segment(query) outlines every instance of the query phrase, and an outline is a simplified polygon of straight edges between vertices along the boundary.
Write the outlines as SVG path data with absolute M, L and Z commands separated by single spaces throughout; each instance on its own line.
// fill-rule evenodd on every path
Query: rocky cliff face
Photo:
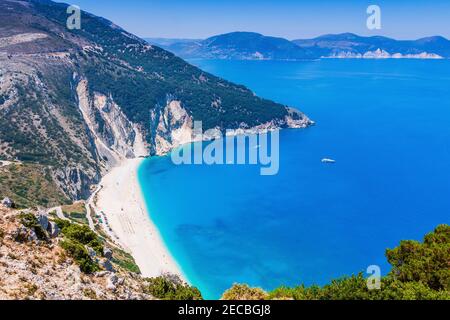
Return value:
M 89 192 L 89 185 L 98 181 L 100 176 L 95 155 L 94 149 L 90 142 L 90 137 L 84 129 L 82 120 L 77 111 L 71 93 L 70 83 L 64 79 L 64 74 L 71 63 L 67 55 L 54 53 L 34 55 L 22 54 L 12 57 L 7 53 L 0 51 L 0 157 L 11 160 L 18 159 L 25 162 L 39 163 L 52 168 L 51 173 L 55 182 L 67 196 L 74 199 L 86 196 Z M 28 37 L 17 35 L 14 40 L 15 46 L 32 43 L 41 37 L 32 37 L 29 33 Z M 52 79 L 47 78 L 45 74 L 54 74 Z
M 111 96 L 108 97 L 103 94 L 96 92 L 89 92 L 88 85 L 88 80 L 82 79 L 78 81 L 76 90 L 78 99 L 78 104 L 89 133 L 93 140 L 95 145 L 98 157 L 102 160 L 103 168 L 106 172 L 111 167 L 119 164 L 121 160 L 128 158 L 135 158 L 139 156 L 147 156 L 149 152 L 142 133 L 137 124 L 132 123 L 124 114 Z
M 182 106 L 180 101 L 168 98 L 165 106 L 155 108 L 151 113 L 151 119 L 152 125 L 151 130 L 152 144 L 152 153 L 158 155 L 163 155 L 167 153 L 172 149 L 177 147 L 182 144 L 188 143 L 192 141 L 193 127 L 194 123 L 192 118 Z

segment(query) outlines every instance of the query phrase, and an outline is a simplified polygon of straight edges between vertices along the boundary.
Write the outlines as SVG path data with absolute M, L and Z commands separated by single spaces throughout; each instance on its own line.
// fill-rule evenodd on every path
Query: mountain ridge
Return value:
M 422 38 L 415 40 L 398 40 L 383 36 L 373 36 L 365 37 L 350 33 L 345 33 L 341 34 L 333 34 L 325 35 L 310 39 L 301 39 L 293 40 L 294 43 L 303 48 L 318 48 L 322 57 L 338 56 L 343 53 L 362 56 L 369 52 L 373 52 L 378 50 L 387 52 L 391 55 L 408 55 L 412 58 L 414 54 L 418 59 L 420 54 L 426 53 L 431 55 L 435 55 L 444 58 L 450 58 L 450 41 L 440 36 L 434 36 Z
M 346 58 L 450 58 L 450 41 L 442 36 L 434 36 L 426 37 L 415 40 L 398 40 L 380 35 L 364 37 L 353 33 L 327 34 L 311 39 L 298 39 L 290 41 L 283 38 L 271 37 L 252 32 L 232 32 L 200 40 L 191 41 L 185 39 L 181 42 L 165 40 L 160 43 L 162 47 L 185 59 L 193 59 L 197 58 L 206 59 L 251 60 L 294 60 L 315 59 L 335 57 Z M 153 39 L 153 43 L 159 44 L 157 40 Z M 298 50 L 294 45 L 303 50 Z
M 307 58 L 312 58 L 308 50 L 300 48 L 288 40 L 283 38 L 266 36 L 259 33 L 238 31 L 210 37 L 200 41 L 196 40 L 192 41 L 185 40 L 182 42 L 173 42 L 169 45 L 163 45 L 164 48 L 184 58 L 210 58 L 241 60 L 293 60 Z

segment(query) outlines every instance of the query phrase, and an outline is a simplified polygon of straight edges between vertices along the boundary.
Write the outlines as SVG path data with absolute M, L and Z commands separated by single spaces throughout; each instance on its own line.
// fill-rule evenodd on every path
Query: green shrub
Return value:
M 113 257 L 112 262 L 116 264 L 122 268 L 128 271 L 134 273 L 139 274 L 141 273 L 140 269 L 135 262 L 128 260 L 122 260 L 114 258 Z
M 450 292 L 445 290 L 434 290 L 425 284 L 421 282 L 411 281 L 413 282 L 403 282 L 396 280 L 391 277 L 386 277 L 382 283 L 382 290 L 378 290 L 379 297 L 377 298 L 384 300 L 450 300 Z
M 231 288 L 224 293 L 221 300 L 264 300 L 268 298 L 268 294 L 260 288 L 252 288 L 245 284 L 234 284 Z
M 68 240 L 63 240 L 60 244 L 63 249 L 72 257 L 79 266 L 81 271 L 85 273 L 92 273 L 100 269 L 97 263 L 92 260 L 86 248 L 81 244 L 74 241 Z
M 103 255 L 103 245 L 98 237 L 89 227 L 85 225 L 81 225 L 73 223 L 64 223 L 58 222 L 63 226 L 62 231 L 63 235 L 68 239 L 90 247 L 94 249 L 99 255 Z
M 59 218 L 55 218 L 53 221 L 55 222 L 58 227 L 62 230 L 67 227 L 70 226 L 71 222 L 67 220 L 64 220 Z
M 86 225 L 81 225 L 65 220 L 59 219 L 55 219 L 55 222 L 61 230 L 61 231 L 64 236 L 64 240 L 60 244 L 63 249 L 72 257 L 79 266 L 81 271 L 85 273 L 92 273 L 101 269 L 99 266 L 89 255 L 89 251 L 85 248 L 88 246 L 95 250 L 98 255 L 103 255 L 103 244 L 97 235 Z
M 316 288 L 309 288 L 306 290 L 304 298 L 311 298 L 311 297 L 323 300 L 369 300 L 376 299 L 377 297 L 378 290 L 369 290 L 367 287 L 367 281 L 364 277 L 362 273 L 361 273 L 356 276 L 344 277 L 340 279 L 336 280 L 332 280 L 330 284 L 326 285 L 322 288 L 314 287 Z M 311 289 L 314 290 L 312 293 Z
M 136 263 L 132 255 L 118 248 L 113 248 L 113 255 L 112 262 L 114 263 L 120 267 L 128 271 L 134 273 L 139 274 L 141 273 L 139 268 Z
M 426 235 L 423 242 L 413 241 L 402 241 L 399 246 L 391 250 L 386 250 L 386 256 L 389 262 L 393 267 L 390 275 L 395 279 L 402 282 L 420 282 L 432 289 L 437 291 L 442 290 L 450 291 L 450 225 L 440 225 L 432 232 Z
M 166 300 L 203 300 L 200 292 L 198 289 L 180 281 L 174 281 L 164 276 L 159 277 L 147 279 L 148 284 L 146 288 L 146 292 L 150 294 L 156 298 Z

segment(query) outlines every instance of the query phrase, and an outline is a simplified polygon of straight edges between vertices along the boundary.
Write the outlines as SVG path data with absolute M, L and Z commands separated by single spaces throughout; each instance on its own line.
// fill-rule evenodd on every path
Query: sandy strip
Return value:
M 102 179 L 101 184 L 102 188 L 98 194 L 95 208 L 97 212 L 103 211 L 104 215 L 107 219 L 109 225 L 122 246 L 130 252 L 134 258 L 144 277 L 155 277 L 165 273 L 177 274 L 184 279 L 180 269 L 164 244 L 158 230 L 149 217 L 141 190 L 138 182 L 137 173 L 137 169 L 144 159 L 140 159 L 125 160 L 121 166 L 114 168 Z

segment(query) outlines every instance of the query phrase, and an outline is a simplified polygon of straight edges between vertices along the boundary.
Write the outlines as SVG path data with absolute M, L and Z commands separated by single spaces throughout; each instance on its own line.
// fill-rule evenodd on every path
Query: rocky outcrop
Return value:
M 13 208 L 15 206 L 14 201 L 7 197 L 5 198 L 1 201 L 1 205 L 2 205 L 7 208 Z
M 60 233 L 60 229 L 55 222 L 51 221 L 50 221 L 47 228 L 47 231 L 51 239 L 52 238 L 56 238 L 59 234 Z
M 109 248 L 104 248 L 103 256 L 107 259 L 110 260 L 112 259 L 113 253 Z
M 73 200 L 83 199 L 87 199 L 91 192 L 91 186 L 101 180 L 101 173 L 91 168 L 90 172 L 88 171 L 80 165 L 75 166 L 59 167 L 54 169 L 52 172 L 55 182 L 62 191 Z
M 46 213 L 38 213 L 36 217 L 39 224 L 43 230 L 47 230 L 49 225 L 49 222 L 48 217 Z
M 151 129 L 151 153 L 157 155 L 163 155 L 167 153 L 172 149 L 186 143 L 192 142 L 193 128 L 194 123 L 192 118 L 182 106 L 180 101 L 168 98 L 167 103 L 163 108 L 157 107 L 151 112 L 151 120 L 152 124 Z
M 20 225 L 14 230 L 10 233 L 10 238 L 19 243 L 25 243 L 35 241 L 39 240 L 38 239 L 38 238 L 34 230 L 33 230 L 22 225 Z

